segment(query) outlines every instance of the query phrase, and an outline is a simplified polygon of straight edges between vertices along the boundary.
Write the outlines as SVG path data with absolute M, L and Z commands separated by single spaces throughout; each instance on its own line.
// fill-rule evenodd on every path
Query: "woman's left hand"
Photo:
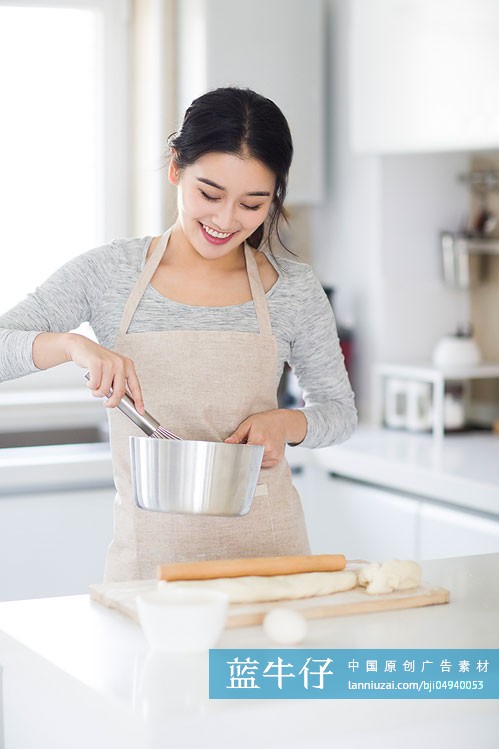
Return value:
M 284 456 L 287 441 L 299 442 L 304 439 L 306 432 L 306 418 L 299 410 L 294 412 L 283 409 L 277 409 L 252 415 L 244 420 L 233 433 L 224 442 L 229 443 L 242 443 L 263 445 L 265 449 L 262 461 L 262 468 L 271 468 L 278 464 Z M 290 437 L 290 421 L 299 423 L 297 434 L 295 424 Z

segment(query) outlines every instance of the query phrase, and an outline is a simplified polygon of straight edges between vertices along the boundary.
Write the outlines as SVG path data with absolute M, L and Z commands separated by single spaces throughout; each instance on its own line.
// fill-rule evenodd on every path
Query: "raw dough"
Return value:
M 250 576 L 234 578 L 222 578 L 206 580 L 170 581 L 159 581 L 158 586 L 169 586 L 192 587 L 222 591 L 228 593 L 230 603 L 248 603 L 298 599 L 326 595 L 351 589 L 357 584 L 357 577 L 354 571 L 347 570 L 328 572 L 313 572 L 271 576 L 267 577 L 259 576 Z
M 358 577 L 358 581 L 361 586 L 366 586 L 366 593 L 375 595 L 389 593 L 395 590 L 402 590 L 414 588 L 419 586 L 421 581 L 421 568 L 417 562 L 409 560 L 402 560 L 392 559 L 382 563 L 376 562 L 366 565 L 359 570 Z

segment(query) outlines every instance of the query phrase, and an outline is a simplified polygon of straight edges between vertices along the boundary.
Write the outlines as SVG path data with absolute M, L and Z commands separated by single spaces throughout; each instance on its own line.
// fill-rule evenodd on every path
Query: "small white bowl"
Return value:
M 197 588 L 183 589 L 179 587 L 169 588 L 167 583 L 156 590 L 137 596 L 137 605 L 139 620 L 149 645 L 154 649 L 171 652 L 193 653 L 206 651 L 215 645 L 224 628 L 227 616 L 229 600 L 227 594 L 217 591 L 209 591 Z

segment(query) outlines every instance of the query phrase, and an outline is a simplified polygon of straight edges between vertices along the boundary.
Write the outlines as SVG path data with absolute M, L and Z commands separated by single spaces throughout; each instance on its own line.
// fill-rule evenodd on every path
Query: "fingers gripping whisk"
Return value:
M 144 414 L 140 414 L 135 407 L 133 400 L 126 392 L 121 400 L 116 407 L 123 413 L 145 433 L 149 437 L 157 439 L 164 439 L 181 440 L 182 438 L 159 424 L 159 422 L 146 412 Z M 88 371 L 85 376 L 88 381 L 90 378 Z M 111 390 L 108 397 L 112 392 Z

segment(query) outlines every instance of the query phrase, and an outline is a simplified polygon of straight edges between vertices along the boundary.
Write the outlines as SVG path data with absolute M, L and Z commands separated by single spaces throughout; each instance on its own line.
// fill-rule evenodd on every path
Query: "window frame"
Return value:
M 131 0 L 0 0 L 0 6 L 89 10 L 94 8 L 102 12 L 100 25 L 102 62 L 102 84 L 100 93 L 103 117 L 101 148 L 102 159 L 101 170 L 102 197 L 100 204 L 103 243 L 117 237 L 129 236 L 132 228 L 132 90 Z M 33 391 L 39 390 L 45 393 L 41 400 L 47 406 L 47 390 L 72 389 L 80 385 L 81 372 L 70 365 L 63 365 L 43 372 L 2 383 L 0 389 L 0 407 L 4 393 L 8 401 L 14 392 L 19 391 L 20 403 L 23 399 L 22 391 L 30 391 L 30 400 L 33 400 Z

